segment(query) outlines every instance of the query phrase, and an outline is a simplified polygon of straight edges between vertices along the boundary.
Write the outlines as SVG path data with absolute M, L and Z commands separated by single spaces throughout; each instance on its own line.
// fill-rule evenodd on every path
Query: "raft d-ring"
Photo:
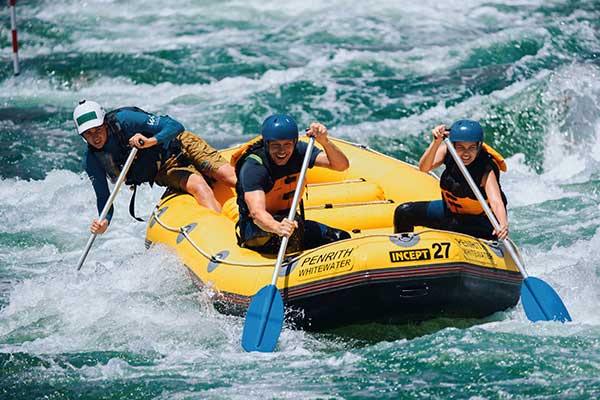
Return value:
M 279 274 L 280 277 L 284 277 L 290 274 L 292 270 L 296 268 L 297 265 L 299 260 L 291 257 L 287 257 L 283 262 Z
M 497 241 L 484 241 L 487 245 L 490 250 L 500 258 L 504 258 L 504 250 L 505 250 L 502 244 Z
M 420 235 L 410 232 L 406 233 L 402 233 L 396 234 L 389 236 L 391 242 L 396 245 L 402 247 L 411 247 L 417 244 L 420 240 Z
M 156 224 L 157 218 L 161 217 L 167 210 L 169 206 L 162 208 L 157 211 L 154 212 L 150 221 L 150 227 L 152 227 Z
M 176 242 L 178 244 L 185 239 L 185 234 L 189 234 L 197 225 L 197 223 L 194 223 L 187 225 L 180 228 L 180 232 L 177 237 Z
M 228 250 L 224 250 L 212 256 L 208 264 L 207 269 L 209 273 L 215 270 L 221 263 L 230 253 Z

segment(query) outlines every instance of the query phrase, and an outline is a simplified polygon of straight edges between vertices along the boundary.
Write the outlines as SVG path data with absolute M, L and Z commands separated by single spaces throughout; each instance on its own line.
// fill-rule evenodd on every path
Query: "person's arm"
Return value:
M 130 145 L 141 149 L 152 147 L 159 144 L 166 148 L 175 137 L 185 130 L 182 124 L 168 116 L 160 116 L 152 114 L 130 110 L 123 110 L 117 113 L 117 118 L 122 128 L 130 138 L 129 139 Z M 139 144 L 141 139 L 144 144 Z
M 501 192 L 494 172 L 493 170 L 484 176 L 482 184 L 483 183 L 490 206 L 500 225 L 500 230 L 494 230 L 493 234 L 497 236 L 501 240 L 508 238 L 509 229 L 507 213 L 502 197 Z
M 433 140 L 423 154 L 419 162 L 419 169 L 423 172 L 428 172 L 438 167 L 443 163 L 447 150 L 446 145 L 442 143 L 447 134 L 444 125 L 439 125 L 432 130 Z
M 316 166 L 328 168 L 337 171 L 344 171 L 349 168 L 349 161 L 347 157 L 333 142 L 329 141 L 328 134 L 326 127 L 319 123 L 312 123 L 307 132 L 307 136 L 316 138 L 315 139 L 323 148 L 325 150 L 317 155 L 314 165 Z
M 264 231 L 274 233 L 280 236 L 285 236 L 289 237 L 298 226 L 297 221 L 291 221 L 285 218 L 280 222 L 274 219 L 272 215 L 266 210 L 266 199 L 265 192 L 261 190 L 252 191 L 244 193 L 244 199 L 249 210 L 250 216 L 255 224 Z
M 84 169 L 90 178 L 96 197 L 98 216 L 101 213 L 110 195 L 108 184 L 106 177 L 106 173 L 97 159 L 93 155 L 86 151 L 84 158 Z M 92 233 L 100 234 L 104 233 L 107 229 L 114 211 L 114 207 L 112 205 L 105 219 L 99 222 L 97 218 L 93 219 L 90 229 Z

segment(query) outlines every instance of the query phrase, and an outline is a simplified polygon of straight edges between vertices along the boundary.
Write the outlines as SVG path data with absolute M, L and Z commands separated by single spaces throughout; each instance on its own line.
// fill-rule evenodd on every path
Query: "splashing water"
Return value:
M 8 27 L 1 28 L 0 103 L 0 364 L 0 398 L 153 398 L 252 399 L 275 398 L 343 399 L 376 398 L 554 398 L 587 399 L 600 397 L 600 207 L 600 38 L 600 9 L 594 0 L 581 2 L 554 1 L 484 2 L 480 0 L 403 2 L 370 1 L 349 5 L 345 2 L 184 1 L 168 6 L 156 1 L 117 2 L 108 0 L 50 2 L 45 0 L 18 3 L 21 75 L 13 78 Z M 431 127 L 460 118 L 479 119 L 486 130 L 486 140 L 508 158 L 508 171 L 501 180 L 509 201 L 511 235 L 521 248 L 529 274 L 546 280 L 561 295 L 575 322 L 529 324 L 520 306 L 481 320 L 437 320 L 414 326 L 369 326 L 318 335 L 284 328 L 276 354 L 246 354 L 240 345 L 243 320 L 214 312 L 207 293 L 196 291 L 179 259 L 166 247 L 144 251 L 145 226 L 128 218 L 126 189 L 118 198 L 112 228 L 97 240 L 80 274 L 74 270 L 95 213 L 93 191 L 80 166 L 84 145 L 74 132 L 71 111 L 79 98 L 95 99 L 108 108 L 131 105 L 174 117 L 219 149 L 245 140 L 257 132 L 263 118 L 271 112 L 290 112 L 304 126 L 317 119 L 327 125 L 332 135 L 367 144 L 388 155 L 415 163 L 429 143 Z M 147 216 L 162 192 L 160 188 L 141 187 L 136 208 Z

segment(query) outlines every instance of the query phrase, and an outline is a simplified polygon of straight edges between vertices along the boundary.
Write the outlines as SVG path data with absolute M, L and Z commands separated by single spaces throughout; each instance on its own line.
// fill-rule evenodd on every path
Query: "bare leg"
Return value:
M 234 168 L 229 164 L 224 164 L 214 171 L 210 173 L 211 178 L 221 182 L 230 187 L 235 187 L 237 179 Z
M 185 185 L 186 190 L 189 194 L 193 195 L 196 200 L 200 205 L 208 208 L 217 212 L 217 213 L 221 213 L 222 207 L 216 199 L 211 188 L 206 181 L 201 175 L 193 174 L 189 176 Z

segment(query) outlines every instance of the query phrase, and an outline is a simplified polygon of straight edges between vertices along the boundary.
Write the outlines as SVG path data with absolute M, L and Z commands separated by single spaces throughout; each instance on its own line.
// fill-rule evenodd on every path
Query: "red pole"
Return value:
M 12 37 L 13 59 L 14 75 L 19 75 L 20 71 L 18 55 L 18 42 L 17 38 L 16 15 L 16 10 L 15 8 L 16 4 L 16 0 L 9 0 L 9 4 L 11 13 L 11 25 Z

